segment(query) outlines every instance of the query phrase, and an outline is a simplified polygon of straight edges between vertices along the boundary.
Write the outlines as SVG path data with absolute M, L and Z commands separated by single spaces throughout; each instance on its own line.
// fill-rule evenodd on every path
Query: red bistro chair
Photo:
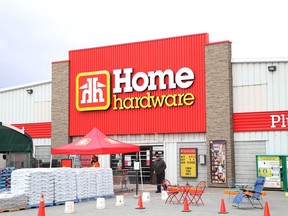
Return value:
M 174 186 L 176 187 L 172 186 L 168 186 L 166 191 L 167 191 L 168 196 L 165 202 L 165 204 L 168 203 L 174 203 L 178 204 L 179 202 L 179 200 L 177 196 L 179 192 L 179 191 L 178 187 Z
M 170 186 L 171 185 L 170 181 L 168 179 L 164 179 L 162 183 L 163 190 L 165 190 L 166 191 L 169 185 Z
M 186 199 L 188 195 L 189 197 L 189 194 L 191 186 L 187 185 L 182 185 L 184 186 L 178 186 L 178 190 L 180 194 L 180 198 L 178 200 L 179 203 L 184 203 L 185 197 Z
M 204 204 L 204 203 L 202 199 L 202 194 L 203 194 L 206 187 L 206 183 L 205 181 L 201 181 L 197 184 L 196 189 L 190 189 L 188 198 L 189 198 L 190 201 L 189 204 L 198 205 L 202 204 L 203 206 Z

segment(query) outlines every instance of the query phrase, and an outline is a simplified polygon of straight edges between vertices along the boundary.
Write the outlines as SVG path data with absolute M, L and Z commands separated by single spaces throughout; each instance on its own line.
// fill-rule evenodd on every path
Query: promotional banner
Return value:
M 180 148 L 180 176 L 183 177 L 197 177 L 197 155 L 197 148 Z
M 279 156 L 272 156 L 266 155 L 268 156 L 258 156 L 258 176 L 262 176 L 265 177 L 265 182 L 264 187 L 273 188 L 281 188 L 281 178 L 280 171 L 281 161 Z
M 223 184 L 226 183 L 226 144 L 227 144 L 226 140 L 212 140 L 214 141 L 210 141 L 210 152 L 211 172 L 211 183 Z
M 80 155 L 81 167 L 91 167 L 91 155 Z

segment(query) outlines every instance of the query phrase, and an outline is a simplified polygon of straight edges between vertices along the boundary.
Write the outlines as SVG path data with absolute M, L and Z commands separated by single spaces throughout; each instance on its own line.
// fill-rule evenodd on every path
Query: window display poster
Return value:
M 226 183 L 226 140 L 214 140 L 210 141 L 210 154 L 211 172 L 211 183 L 222 184 Z
M 131 155 L 125 155 L 124 162 L 125 166 L 132 166 Z
M 150 150 L 146 150 L 146 166 L 150 166 Z
M 180 148 L 180 176 L 183 177 L 197 177 L 197 148 Z
M 91 167 L 91 155 L 80 155 L 81 167 L 84 167 L 82 168 L 87 167 Z
M 264 187 L 273 188 L 281 188 L 281 184 L 280 165 L 281 167 L 280 157 L 278 156 L 271 156 L 265 155 L 267 156 L 258 156 L 258 176 L 262 176 L 265 177 L 265 182 Z

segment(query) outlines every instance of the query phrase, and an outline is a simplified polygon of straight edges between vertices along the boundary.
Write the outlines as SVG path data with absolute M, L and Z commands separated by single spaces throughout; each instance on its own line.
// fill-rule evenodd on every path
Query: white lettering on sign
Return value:
M 170 69 L 165 70 L 164 72 L 160 70 L 152 71 L 148 72 L 147 74 L 143 72 L 137 72 L 131 79 L 131 75 L 133 72 L 133 68 L 125 68 L 123 71 L 125 77 L 121 77 L 122 73 L 122 69 L 113 70 L 114 78 L 115 82 L 115 86 L 113 89 L 113 93 L 132 92 L 134 91 L 141 92 L 147 89 L 151 91 L 157 90 L 157 87 L 162 90 L 163 89 L 167 89 L 167 85 L 165 82 L 165 77 L 168 77 L 168 81 L 169 89 L 175 89 L 177 86 L 181 88 L 189 88 L 193 84 L 194 80 L 194 72 L 190 68 L 184 67 L 179 69 L 176 74 Z M 159 80 L 159 85 L 156 85 L 156 81 L 157 77 Z M 124 88 L 120 86 L 124 84 Z
M 286 128 L 288 124 L 288 117 L 287 117 L 283 114 L 279 115 L 270 115 L 271 119 L 271 128 L 275 128 L 279 126 L 283 128 Z

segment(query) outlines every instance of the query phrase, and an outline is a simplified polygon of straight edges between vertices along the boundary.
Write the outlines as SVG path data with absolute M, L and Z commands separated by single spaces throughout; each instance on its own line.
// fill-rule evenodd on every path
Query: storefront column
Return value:
M 231 42 L 227 41 L 223 42 L 210 44 L 205 47 L 205 59 L 206 81 L 206 115 L 207 129 L 206 133 L 207 155 L 207 180 L 208 186 L 222 187 L 227 185 L 227 179 L 235 176 L 234 148 L 233 131 L 233 96 L 232 75 L 231 52 Z M 219 172 L 224 172 L 225 177 L 218 182 L 212 181 L 212 172 L 215 176 L 215 170 L 211 169 L 211 140 L 214 144 L 219 142 L 221 147 L 221 143 L 225 143 L 225 148 L 224 155 L 220 154 L 223 163 L 223 167 L 217 166 L 213 166 L 217 168 L 217 176 Z
M 62 61 L 60 62 L 56 62 L 52 63 L 52 109 L 51 116 L 52 127 L 51 146 L 52 148 L 60 146 L 66 144 L 70 143 L 72 141 L 69 136 L 69 78 L 69 61 Z M 67 155 L 53 155 L 53 159 L 67 158 Z

